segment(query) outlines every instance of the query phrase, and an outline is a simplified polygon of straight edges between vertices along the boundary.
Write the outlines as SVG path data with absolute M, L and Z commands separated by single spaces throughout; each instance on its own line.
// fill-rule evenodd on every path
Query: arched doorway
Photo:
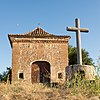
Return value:
M 45 61 L 35 61 L 37 62 L 33 62 L 31 66 L 31 82 L 34 83 L 40 83 L 38 82 L 43 83 L 50 83 L 50 63 Z

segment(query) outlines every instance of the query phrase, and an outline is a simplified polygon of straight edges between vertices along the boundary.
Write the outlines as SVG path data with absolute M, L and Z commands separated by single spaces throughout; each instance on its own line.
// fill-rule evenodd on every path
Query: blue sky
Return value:
M 99 46 L 100 40 L 100 0 L 0 0 L 0 63 L 0 72 L 2 72 L 7 69 L 5 68 L 7 67 L 11 67 L 12 61 L 12 54 L 11 49 L 12 51 L 8 38 L 8 34 L 11 33 L 15 34 L 16 33 L 25 33 L 34 30 L 37 26 L 38 28 L 38 23 L 40 23 L 40 27 L 47 31 L 47 32 L 52 33 L 58 35 L 70 35 L 71 37 L 70 41 L 69 42 L 71 45 L 76 46 L 76 37 L 75 33 L 69 32 L 66 31 L 66 27 L 69 26 L 74 26 L 75 22 L 75 18 L 80 18 L 81 22 L 81 27 L 84 28 L 86 28 L 85 27 L 90 29 L 90 32 L 88 33 L 81 33 L 82 41 L 82 48 L 86 49 L 86 51 L 88 51 L 91 58 L 93 58 L 94 62 L 97 63 L 98 56 L 100 55 L 99 49 L 100 51 L 100 44 Z

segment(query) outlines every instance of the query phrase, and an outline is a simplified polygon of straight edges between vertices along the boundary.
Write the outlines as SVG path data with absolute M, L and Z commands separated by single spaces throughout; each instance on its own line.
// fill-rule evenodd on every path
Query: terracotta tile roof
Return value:
M 60 38 L 65 37 L 70 38 L 70 36 L 65 35 L 67 36 L 57 35 L 51 34 L 45 31 L 41 28 L 39 27 L 36 28 L 36 29 L 31 32 L 30 32 L 23 34 L 8 34 L 8 38 L 9 36 L 14 37 L 18 37 L 27 38 L 25 37 L 29 38 L 36 37 L 42 38 L 47 37 L 56 37 Z
M 29 32 L 24 34 L 8 34 L 8 37 L 10 41 L 10 43 L 12 47 L 12 42 L 17 41 L 18 42 L 18 41 L 31 41 L 24 38 L 45 38 L 48 39 L 48 41 L 50 41 L 49 39 L 53 39 L 57 41 L 57 39 L 66 39 L 69 40 L 71 37 L 66 35 L 65 36 L 62 36 L 62 35 L 54 35 L 54 34 L 51 34 L 45 31 L 42 28 L 38 27 L 34 30 L 32 32 Z M 63 42 L 66 42 L 66 40 L 64 40 L 64 41 L 63 40 L 61 42 L 63 41 Z M 18 40 L 18 38 L 22 40 Z M 43 41 L 45 41 L 44 39 Z M 15 38 L 16 38 L 16 39 Z M 16 39 L 17 39 L 17 40 Z M 60 41 L 60 40 L 59 40 Z
M 56 35 L 50 34 L 42 29 L 43 28 L 37 27 L 36 29 L 31 32 L 25 34 L 23 35 L 32 36 L 54 36 Z

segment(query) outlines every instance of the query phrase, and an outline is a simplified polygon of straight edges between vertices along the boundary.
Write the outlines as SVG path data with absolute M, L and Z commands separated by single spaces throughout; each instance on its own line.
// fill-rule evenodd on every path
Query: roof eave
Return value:
M 56 38 L 54 37 L 61 38 L 69 38 L 70 40 L 71 37 L 66 35 L 62 35 L 64 36 L 60 35 L 48 36 L 34 36 L 21 34 L 10 34 L 7 36 L 11 37 L 9 36 L 13 37 L 17 37 L 18 38 L 19 37 L 20 38 L 24 37 L 22 38 L 27 38 L 25 37 L 30 38 L 34 38 L 32 37 L 36 38 L 41 38 L 48 37 L 52 37 Z
M 8 34 L 8 38 L 10 42 L 11 47 L 12 49 L 12 41 L 10 36 L 12 35 Z

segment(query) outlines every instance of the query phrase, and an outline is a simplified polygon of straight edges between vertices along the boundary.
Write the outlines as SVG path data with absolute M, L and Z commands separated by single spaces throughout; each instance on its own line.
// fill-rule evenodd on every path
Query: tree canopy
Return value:
M 68 51 L 69 65 L 77 64 L 77 48 L 75 47 L 71 47 L 73 46 L 69 45 Z M 84 49 L 82 49 L 82 64 L 85 65 L 94 65 L 93 60 L 93 59 L 89 57 L 89 53 Z

